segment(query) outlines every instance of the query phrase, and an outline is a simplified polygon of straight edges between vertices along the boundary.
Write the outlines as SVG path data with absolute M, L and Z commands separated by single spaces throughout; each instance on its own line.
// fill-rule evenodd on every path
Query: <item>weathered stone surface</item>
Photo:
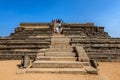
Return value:
M 77 59 L 77 57 L 64 57 L 66 56 L 62 57 L 58 56 L 60 57 L 51 57 L 47 56 L 47 57 L 43 55 L 41 55 L 35 59 L 39 60 L 43 61 L 41 60 L 46 61 L 44 60 L 49 61 L 76 61 Z
M 89 56 L 88 58 L 87 54 L 83 48 L 84 47 L 78 47 L 77 45 L 76 49 L 78 56 L 78 60 L 84 62 L 89 62 Z
M 33 58 L 37 54 L 38 50 L 51 47 L 51 48 L 58 47 L 58 48 L 62 47 L 67 48 L 65 49 L 69 51 L 68 46 L 69 43 L 65 43 L 67 42 L 67 39 L 73 47 L 78 46 L 84 47 L 85 51 L 91 59 L 96 59 L 100 61 L 120 61 L 120 38 L 111 38 L 108 34 L 108 33 L 104 31 L 104 27 L 95 26 L 93 23 L 83 23 L 85 24 L 77 23 L 62 23 L 62 33 L 63 35 L 56 36 L 54 34 L 54 37 L 56 37 L 60 39 L 58 44 L 57 42 L 57 44 L 53 46 L 49 46 L 51 45 L 51 38 L 53 34 L 53 30 L 51 24 L 52 23 L 21 23 L 20 26 L 15 29 L 15 32 L 10 34 L 10 36 L 0 38 L 0 59 L 19 59 L 23 52 L 28 54 L 29 55 Z M 65 39 L 61 39 L 63 36 L 64 35 L 66 35 L 66 37 L 68 37 L 65 42 Z M 62 41 L 65 46 L 60 45 L 61 43 Z M 54 40 L 53 40 L 54 42 L 56 41 Z M 62 49 L 63 51 L 65 50 L 63 49 Z M 52 48 L 51 51 L 53 50 Z M 12 57 L 13 55 L 13 58 Z
M 36 59 L 37 60 L 32 63 L 32 68 L 25 72 L 30 73 L 45 73 L 43 72 L 52 73 L 85 73 L 89 72 L 89 73 L 91 72 L 92 74 L 93 70 L 91 70 L 91 71 L 85 68 L 84 70 L 84 67 L 91 66 L 89 60 L 88 56 L 87 55 L 82 47 L 76 47 L 77 53 L 76 52 L 73 47 L 69 44 L 70 40 L 66 37 L 63 35 L 53 35 L 52 39 L 51 40 L 51 46 L 53 46 L 48 49 L 44 51 L 46 52 L 37 53 L 39 54 L 37 56 Z M 78 59 L 82 58 L 81 59 L 81 60 Z M 38 70 L 41 69 L 43 70 Z M 43 51 L 42 49 L 41 51 Z M 37 69 L 35 68 L 39 68 Z M 94 71 L 95 72 L 95 69 Z
M 30 57 L 26 54 L 25 53 L 22 57 L 21 62 L 21 68 L 27 68 L 30 64 Z
M 63 73 L 66 74 L 64 73 L 71 74 L 87 74 L 86 70 L 83 68 L 34 68 L 30 69 L 27 69 L 29 70 L 25 71 L 25 73 Z M 18 75 L 20 72 L 19 70 L 19 72 Z M 23 72 L 23 73 L 24 73 L 24 72 Z
M 87 73 L 92 74 L 98 74 L 98 69 L 96 69 L 90 66 L 86 66 L 85 69 Z
M 18 27 L 15 31 L 15 33 L 14 33 L 7 37 L 9 38 L 5 39 L 0 39 L 0 59 L 22 59 L 20 58 L 22 55 L 22 53 L 26 53 L 31 57 L 29 58 L 34 58 L 36 55 L 39 49 L 44 48 L 48 48 L 51 42 L 51 40 L 52 30 L 49 28 L 39 29 L 41 28 L 37 29 L 32 29 L 32 30 L 21 27 L 20 28 Z
M 40 60 L 33 62 L 32 67 L 33 68 L 82 68 L 83 66 L 83 64 L 85 64 L 89 65 L 89 63 L 85 63 L 72 61 L 41 61 Z

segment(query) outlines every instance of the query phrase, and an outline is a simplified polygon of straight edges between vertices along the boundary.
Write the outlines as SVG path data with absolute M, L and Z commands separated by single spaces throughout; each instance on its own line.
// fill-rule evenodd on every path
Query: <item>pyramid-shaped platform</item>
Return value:
M 50 48 L 46 49 L 41 49 L 39 50 L 35 61 L 32 63 L 31 68 L 29 68 L 26 70 L 24 71 L 27 73 L 80 73 L 84 74 L 88 73 L 92 73 L 96 74 L 97 73 L 97 69 L 93 68 L 90 64 L 89 59 L 87 55 L 82 47 L 72 47 L 69 42 L 70 42 L 70 39 L 63 35 L 59 34 L 54 34 L 51 39 L 51 44 Z

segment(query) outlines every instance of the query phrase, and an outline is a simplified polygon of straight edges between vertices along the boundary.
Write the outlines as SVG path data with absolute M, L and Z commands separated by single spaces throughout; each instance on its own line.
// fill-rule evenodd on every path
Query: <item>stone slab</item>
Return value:
M 87 74 L 86 70 L 83 68 L 34 68 L 26 70 L 26 73 L 60 73 L 73 74 Z
M 83 66 L 87 66 L 91 65 L 87 62 L 82 62 L 68 61 L 35 61 L 34 63 L 33 61 L 32 68 L 82 68 Z
M 77 59 L 77 57 L 48 57 L 44 56 L 40 56 L 35 59 L 42 61 L 40 60 L 46 61 L 44 60 L 49 61 L 76 61 Z

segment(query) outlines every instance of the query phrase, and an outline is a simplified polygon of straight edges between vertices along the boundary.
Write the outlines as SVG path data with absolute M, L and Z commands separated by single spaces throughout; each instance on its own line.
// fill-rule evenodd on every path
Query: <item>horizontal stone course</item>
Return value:
M 26 73 L 80 73 L 78 74 L 82 73 L 87 74 L 87 72 L 91 72 L 92 74 L 93 70 L 89 71 L 91 70 L 86 71 L 88 70 L 83 67 L 87 66 L 86 67 L 88 66 L 89 67 L 91 66 L 89 61 L 85 60 L 86 59 L 86 55 L 84 49 L 82 47 L 82 53 L 79 52 L 81 51 L 77 50 L 78 52 L 78 54 L 77 54 L 75 50 L 69 43 L 69 39 L 66 37 L 62 35 L 53 35 L 52 39 L 51 40 L 51 44 L 50 48 L 46 49 L 47 50 L 42 50 L 42 49 L 38 51 L 38 53 L 36 59 L 32 64 L 31 68 L 29 70 L 27 69 Z M 81 61 L 77 59 L 81 58 L 81 60 L 83 56 L 84 60 Z M 79 55 L 80 56 L 77 55 L 80 54 L 82 55 L 81 56 Z M 93 71 L 95 72 L 98 70 Z M 85 55 L 83 55 L 84 53 Z M 78 50 L 78 47 L 77 48 Z M 39 70 L 40 69 L 42 70 Z
M 10 59 L 11 58 L 13 54 L 13 59 L 17 59 L 14 56 L 18 57 L 18 55 L 20 59 L 20 55 L 21 57 L 23 53 L 28 54 L 29 54 L 29 55 L 34 57 L 37 54 L 38 50 L 39 49 L 44 48 L 48 48 L 51 42 L 51 40 L 52 30 L 51 30 L 47 28 L 43 29 L 44 28 L 40 29 L 32 29 L 18 28 L 16 31 L 6 38 L 9 38 L 7 39 L 0 39 L 0 54 L 1 54 L 0 58 L 2 59 L 6 59 L 8 57 L 8 60 L 10 55 Z M 1 55 L 6 55 L 7 57 L 3 56 Z
M 75 69 L 71 68 L 53 68 L 55 69 L 51 68 L 31 68 L 33 69 L 29 69 L 24 72 L 27 73 L 64 73 L 65 75 L 65 73 L 69 74 L 67 73 L 72 74 L 87 74 L 87 71 L 83 69 L 85 68 L 73 68 Z
M 63 35 L 54 35 L 53 32 L 52 27 L 50 27 L 50 25 L 51 23 L 31 23 L 33 24 L 29 23 L 25 24 L 21 23 L 19 27 L 15 29 L 15 32 L 10 34 L 10 36 L 6 37 L 0 39 L 0 52 L 2 55 L 5 54 L 19 54 L 20 52 L 24 52 L 29 54 L 33 53 L 32 52 L 37 54 L 37 51 L 28 51 L 22 50 L 24 51 L 18 50 L 16 52 L 16 49 L 37 49 L 50 48 L 48 47 L 55 48 L 66 48 L 64 49 L 61 49 L 61 51 L 65 51 L 65 49 L 66 49 L 66 52 L 72 51 L 72 48 L 71 50 L 67 49 L 71 47 L 68 46 L 69 42 L 72 46 L 72 47 L 79 46 L 84 47 L 85 50 L 88 55 L 91 59 L 95 59 L 94 55 L 95 56 L 101 58 L 102 58 L 102 56 L 109 56 L 115 57 L 116 59 L 120 58 L 119 56 L 120 54 L 120 38 L 113 38 L 109 36 L 107 32 L 104 31 L 104 27 L 100 27 L 96 26 L 92 23 L 88 24 L 74 23 L 63 23 L 62 26 L 63 30 L 62 33 Z M 56 50 L 54 49 L 52 50 L 52 49 L 48 51 L 50 52 L 51 51 L 60 51 L 60 49 Z M 52 37 L 54 39 L 52 40 L 54 43 L 50 42 Z M 58 40 L 56 44 L 56 36 L 59 41 Z M 51 43 L 53 44 L 52 47 L 51 45 L 50 47 Z M 107 61 L 103 58 L 102 62 L 103 60 Z M 64 34 L 66 36 L 63 36 Z M 101 57 L 98 56 L 100 56 L 101 54 Z M 100 60 L 102 59 L 97 59 Z M 64 37 L 66 38 L 63 38 Z M 62 46 L 63 45 L 65 46 Z
M 85 63 L 81 62 L 77 62 L 73 61 L 75 62 L 71 61 L 36 61 L 32 64 L 32 68 L 82 68 L 84 64 L 85 65 L 89 65 L 89 63 L 87 62 L 83 62 Z
M 61 53 L 57 52 L 49 52 L 44 54 L 46 55 L 44 56 L 48 56 L 59 57 L 65 57 L 63 56 L 68 57 L 75 57 L 75 53 L 71 53 L 67 52 L 69 53 L 65 52 L 59 52 Z
M 77 59 L 77 57 L 64 57 L 66 56 L 62 57 L 58 56 L 60 57 L 51 57 L 47 56 L 49 57 L 45 56 L 40 56 L 35 59 L 40 60 L 46 61 L 44 60 L 48 61 L 46 60 L 51 61 L 76 61 Z

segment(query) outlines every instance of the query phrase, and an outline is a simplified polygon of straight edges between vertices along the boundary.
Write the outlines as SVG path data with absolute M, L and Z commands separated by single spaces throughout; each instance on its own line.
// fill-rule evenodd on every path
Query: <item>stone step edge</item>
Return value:
M 83 66 L 90 66 L 90 63 L 88 62 L 84 62 L 72 61 L 47 61 L 43 60 L 45 61 L 41 60 L 36 60 L 38 61 L 33 62 L 33 64 L 79 64 Z
M 19 69 L 16 74 L 20 74 L 31 73 L 59 73 L 72 74 L 87 74 L 87 71 L 83 68 L 30 68 L 26 69 Z
M 43 60 L 56 61 L 76 61 L 77 59 L 77 57 L 51 57 L 41 56 L 37 56 L 36 60 Z
M 38 62 L 43 63 L 84 63 L 82 64 L 87 63 L 88 63 L 90 62 L 85 62 L 73 61 L 51 61 L 53 62 L 47 61 L 36 61 L 32 63 L 40 63 Z
M 69 58 L 67 59 L 72 58 L 78 58 L 76 57 L 53 57 L 43 56 L 39 56 L 36 58 L 61 58 L 59 59 L 64 58 Z

